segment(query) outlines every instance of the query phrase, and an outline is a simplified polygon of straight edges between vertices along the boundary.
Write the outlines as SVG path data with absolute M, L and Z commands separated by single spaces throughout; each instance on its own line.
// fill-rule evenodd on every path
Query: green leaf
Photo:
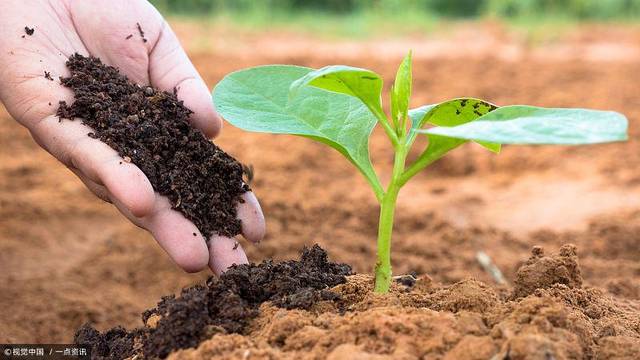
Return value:
M 437 125 L 443 128 L 460 126 L 471 123 L 498 108 L 494 105 L 482 100 L 471 98 L 460 98 L 443 102 L 443 103 L 424 106 L 408 111 L 412 122 L 411 131 L 407 139 L 407 144 L 413 144 L 415 138 L 425 124 Z M 400 184 L 405 184 L 408 180 L 427 166 L 444 156 L 448 152 L 468 141 L 469 140 L 442 136 L 435 134 L 427 134 L 429 142 L 427 147 L 401 177 Z M 500 144 L 484 141 L 475 141 L 480 145 L 495 153 L 500 153 Z
M 627 119 L 617 112 L 580 109 L 543 108 L 530 106 L 514 105 L 499 108 L 471 122 L 451 127 L 445 127 L 441 126 L 422 130 L 416 130 L 416 132 L 467 140 L 480 141 L 503 144 L 561 144 L 568 145 L 589 144 L 627 140 Z
M 400 65 L 397 72 L 395 81 L 391 89 L 391 114 L 394 125 L 397 130 L 400 126 L 401 127 L 408 115 L 408 108 L 411 95 L 412 85 L 412 70 L 411 59 L 412 55 L 410 51 Z M 402 131 L 406 131 L 403 128 Z
M 474 121 L 492 111 L 498 108 L 497 106 L 488 102 L 482 100 L 471 98 L 459 98 L 432 105 L 427 105 L 416 109 L 412 109 L 409 113 L 412 120 L 412 129 L 416 132 L 426 124 L 448 127 L 456 126 Z M 500 145 L 484 141 L 475 141 L 489 150 L 496 153 L 500 152 Z M 409 136 L 411 142 L 415 136 L 415 133 Z
M 314 70 L 308 68 L 282 65 L 270 65 L 251 68 L 232 73 L 226 76 L 213 90 L 213 100 L 217 110 L 229 123 L 244 130 L 280 134 L 293 134 L 315 139 L 334 148 L 355 164 L 372 186 L 378 197 L 383 191 L 370 160 L 368 147 L 370 134 L 376 124 L 376 120 L 362 102 L 353 97 L 338 93 L 325 91 L 314 87 L 305 87 L 298 90 L 297 96 L 289 98 L 289 90 L 293 83 Z
M 292 96 L 296 96 L 299 91 L 307 86 L 311 86 L 338 93 L 349 95 L 359 99 L 375 114 L 384 114 L 381 104 L 381 94 L 383 82 L 381 77 L 373 71 L 359 68 L 341 65 L 323 67 L 322 69 L 311 71 L 304 76 L 292 83 L 290 88 Z

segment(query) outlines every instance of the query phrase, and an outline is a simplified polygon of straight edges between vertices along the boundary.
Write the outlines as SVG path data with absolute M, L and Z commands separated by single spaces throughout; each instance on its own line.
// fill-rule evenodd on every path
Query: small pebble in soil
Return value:
M 417 279 L 417 275 L 414 273 L 411 274 L 396 276 L 395 281 L 400 284 L 410 288 L 414 286 L 416 283 Z

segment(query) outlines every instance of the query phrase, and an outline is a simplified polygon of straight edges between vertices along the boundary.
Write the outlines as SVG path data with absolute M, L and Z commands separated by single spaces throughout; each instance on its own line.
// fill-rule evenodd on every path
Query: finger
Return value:
M 96 183 L 85 176 L 77 169 L 69 168 L 83 183 L 95 196 L 106 202 L 111 203 L 111 199 L 112 195 L 110 195 L 107 189 L 102 185 Z
M 237 209 L 238 218 L 241 220 L 242 226 L 241 230 L 244 237 L 248 240 L 254 243 L 260 242 L 264 237 L 266 230 L 266 226 L 264 216 L 260 205 L 253 192 L 245 192 L 242 197 L 244 201 L 238 204 Z
M 209 245 L 209 266 L 216 275 L 219 275 L 233 265 L 248 264 L 248 259 L 241 245 L 235 239 L 217 235 L 211 237 Z
M 77 169 L 90 180 L 98 184 L 104 185 L 114 197 L 136 216 L 144 216 L 152 211 L 155 199 L 154 191 L 149 181 L 144 174 L 136 165 L 126 162 L 111 148 L 106 144 L 87 135 L 92 131 L 77 119 L 73 121 L 65 120 L 60 123 L 57 117 L 50 115 L 32 126 L 31 131 L 34 137 L 52 154 L 62 162 L 71 168 Z
M 153 212 L 149 215 L 144 217 L 136 217 L 120 202 L 116 200 L 113 201 L 114 205 L 131 221 L 135 224 L 148 230 L 159 244 L 167 253 L 174 262 L 183 269 L 188 272 L 197 272 L 207 267 L 209 260 L 209 252 L 204 238 L 194 224 L 183 216 L 182 214 L 172 209 L 167 198 L 158 195 L 155 200 Z
M 192 123 L 206 134 L 210 138 L 217 136 L 222 126 L 222 121 L 215 111 L 209 89 L 204 82 L 184 51 L 176 36 L 167 23 L 163 21 L 163 26 L 156 44 L 149 56 L 149 72 L 151 84 L 155 87 L 168 91 L 176 91 L 178 98 L 184 102 L 185 106 L 194 112 L 191 116 Z

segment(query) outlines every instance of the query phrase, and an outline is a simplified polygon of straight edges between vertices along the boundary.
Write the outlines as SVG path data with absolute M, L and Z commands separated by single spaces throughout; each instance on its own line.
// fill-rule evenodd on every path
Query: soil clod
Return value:
M 104 142 L 117 151 L 125 162 L 132 162 L 142 170 L 156 191 L 169 198 L 173 208 L 179 211 L 196 225 L 207 240 L 214 233 L 231 237 L 241 233 L 241 224 L 237 217 L 236 204 L 242 200 L 241 195 L 250 189 L 242 181 L 242 165 L 207 139 L 203 133 L 190 125 L 189 117 L 192 113 L 174 94 L 135 84 L 113 67 L 104 65 L 99 59 L 75 54 L 68 59 L 67 66 L 71 73 L 70 77 L 61 78 L 61 83 L 74 91 L 75 101 L 71 106 L 61 100 L 57 114 L 61 120 L 79 118 L 94 131 L 91 136 Z
M 91 355 L 93 359 L 100 359 L 104 358 L 111 359 L 124 359 L 132 355 L 134 350 L 134 342 L 135 334 L 127 332 L 123 327 L 116 327 L 111 329 L 102 334 L 90 326 L 85 323 L 76 333 L 75 339 L 78 344 L 91 344 L 92 348 Z
M 571 288 L 580 288 L 582 285 L 582 279 L 579 267 L 577 261 L 577 249 L 575 245 L 569 244 L 561 247 L 559 254 L 551 256 L 545 256 L 542 248 L 537 246 L 532 248 L 532 255 L 523 266 L 519 268 L 516 274 L 514 293 L 515 298 L 524 297 L 531 294 L 537 289 L 543 289 L 548 288 L 555 284 L 563 284 Z

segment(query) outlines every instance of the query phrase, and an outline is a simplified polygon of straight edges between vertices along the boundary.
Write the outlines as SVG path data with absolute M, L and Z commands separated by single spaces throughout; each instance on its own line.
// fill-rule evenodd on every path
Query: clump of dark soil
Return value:
M 100 333 L 87 324 L 79 329 L 75 338 L 76 344 L 91 344 L 94 358 L 125 358 L 134 354 L 141 354 L 147 357 L 165 357 L 172 351 L 196 346 L 217 333 L 243 333 L 250 321 L 259 315 L 259 306 L 269 300 L 273 305 L 286 309 L 308 309 L 320 300 L 337 300 L 339 295 L 327 289 L 346 282 L 346 276 L 352 273 L 349 265 L 329 262 L 325 251 L 316 245 L 309 249 L 304 249 L 299 261 L 288 261 L 277 263 L 267 261 L 257 264 L 234 266 L 218 278 L 211 277 L 204 285 L 197 285 L 183 290 L 179 297 L 169 296 L 162 299 L 155 308 L 143 312 L 144 327 L 129 332 L 119 327 Z
M 82 118 L 83 122 L 95 131 L 89 135 L 106 143 L 114 149 L 127 161 L 131 161 L 143 171 L 157 192 L 168 197 L 173 207 L 194 223 L 207 239 L 214 233 L 226 236 L 235 236 L 241 232 L 241 224 L 237 217 L 236 205 L 241 199 L 241 195 L 250 189 L 242 181 L 242 165 L 207 139 L 203 133 L 190 125 L 189 117 L 192 113 L 174 94 L 135 84 L 113 67 L 105 65 L 98 59 L 75 54 L 68 59 L 67 64 L 72 76 L 61 79 L 62 84 L 72 89 L 76 99 L 71 106 L 61 100 L 57 115 L 62 119 Z
M 87 324 L 84 324 L 77 332 L 76 339 L 76 343 L 81 344 L 91 344 L 92 348 L 92 358 L 106 357 L 116 359 L 123 359 L 133 354 L 134 342 L 137 332 L 129 332 L 125 329 L 121 327 L 116 327 L 109 330 L 102 334 Z

